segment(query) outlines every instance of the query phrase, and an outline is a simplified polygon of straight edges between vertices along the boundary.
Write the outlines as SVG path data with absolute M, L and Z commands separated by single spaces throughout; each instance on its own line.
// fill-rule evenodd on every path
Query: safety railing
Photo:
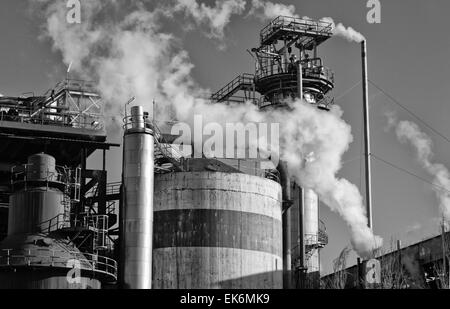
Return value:
M 31 164 L 22 164 L 24 165 L 13 166 L 11 169 L 11 182 L 12 188 L 14 191 L 14 186 L 20 184 L 24 184 L 26 188 L 26 186 L 28 181 L 35 181 L 44 182 L 47 187 L 50 182 L 54 183 L 58 183 L 65 187 L 72 187 L 74 190 L 74 197 L 79 197 L 80 184 L 81 180 L 81 174 L 79 168 L 78 168 L 73 171 L 71 169 L 61 166 L 56 166 L 54 170 L 39 171 L 30 169 Z
M 260 39 L 262 44 L 265 44 L 267 39 L 271 36 L 278 31 L 282 30 L 293 31 L 291 32 L 310 34 L 324 36 L 331 36 L 333 33 L 333 25 L 331 22 L 321 21 L 317 21 L 306 19 L 284 16 L 278 16 L 262 29 L 260 33 Z
M 155 140 L 154 138 L 155 154 L 155 160 L 157 161 L 162 158 L 166 158 L 169 162 L 162 164 L 155 164 L 155 168 L 160 172 L 171 171 L 173 167 L 182 170 L 183 168 L 182 160 L 184 157 L 184 155 L 174 147 L 170 143 L 165 140 L 164 136 L 157 125 L 154 122 L 152 125 L 154 132 Z
M 256 71 L 255 78 L 257 80 L 274 75 L 279 74 L 291 74 L 293 78 L 297 78 L 298 66 L 296 63 L 290 63 L 292 62 L 285 63 L 278 61 L 265 61 L 260 65 L 258 66 Z M 301 61 L 302 70 L 302 74 L 303 78 L 308 78 L 319 79 L 324 80 L 334 85 L 334 72 L 330 69 L 322 65 L 320 59 L 316 58 L 317 59 L 305 60 Z
M 64 184 L 68 183 L 68 178 L 66 172 L 61 172 L 56 169 L 53 171 L 48 170 L 44 171 L 30 170 L 30 164 L 21 165 L 12 167 L 11 172 L 11 184 L 13 185 L 19 183 L 26 182 L 30 180 L 36 181 L 51 182 L 56 182 Z M 62 170 L 65 169 L 61 166 Z
M 326 232 L 326 228 L 324 222 L 320 220 L 319 221 L 318 237 L 318 241 L 321 245 L 322 243 L 325 247 L 325 245 L 328 244 L 328 236 Z
M 106 194 L 109 195 L 118 194 L 120 193 L 121 183 L 122 182 L 111 182 L 113 183 L 108 183 L 106 189 Z
M 58 250 L 45 248 L 33 249 L 0 249 L 0 267 L 17 267 L 21 266 L 36 267 L 57 267 L 70 269 L 74 266 L 68 262 L 70 261 L 78 261 L 81 270 L 88 270 L 102 273 L 117 279 L 117 262 L 110 258 L 104 256 L 93 254 L 67 250 Z
M 106 195 L 111 195 L 120 194 L 120 190 L 121 182 L 114 182 L 110 183 L 107 183 L 106 188 Z M 87 192 L 86 192 L 85 196 L 86 198 L 90 198 L 95 197 L 98 193 L 98 184 L 96 184 Z
M 245 159 L 223 158 L 225 159 L 217 158 L 216 159 L 229 166 L 243 173 L 260 177 L 272 180 L 276 182 L 280 183 L 280 175 L 277 169 L 264 169 L 257 166 L 261 163 L 257 161 L 253 161 L 255 165 L 254 166 L 250 166 L 247 164 L 251 161 Z
M 254 74 L 245 73 L 240 75 L 239 75 L 226 85 L 211 96 L 211 99 L 216 101 L 220 101 L 229 96 L 233 95 L 236 91 L 241 90 L 242 87 L 248 87 L 254 84 Z
M 50 89 L 41 97 L 15 98 L 11 98 L 0 100 L 0 121 L 9 121 L 34 124 L 60 126 L 99 130 L 104 129 L 104 123 L 102 105 L 100 102 L 100 97 L 96 92 L 93 82 L 78 80 L 65 80 L 56 84 L 54 88 Z
M 58 215 L 46 221 L 41 222 L 37 227 L 37 228 L 40 232 L 44 232 L 49 233 L 56 230 L 61 229 L 65 227 L 69 227 L 70 225 L 70 221 L 68 216 L 64 214 L 58 214 Z

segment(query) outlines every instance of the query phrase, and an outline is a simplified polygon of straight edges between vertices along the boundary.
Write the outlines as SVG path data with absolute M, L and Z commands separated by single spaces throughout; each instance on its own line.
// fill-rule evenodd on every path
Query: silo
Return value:
M 154 215 L 153 288 L 283 288 L 282 265 L 281 186 L 275 181 L 256 176 L 240 173 L 209 171 L 179 172 L 155 175 Z
M 120 229 L 120 284 L 122 288 L 139 289 L 150 289 L 152 280 L 152 246 L 153 212 L 153 200 L 154 146 L 153 131 L 148 127 L 142 106 L 132 106 L 131 111 L 131 116 L 126 119 L 123 145 L 123 172 L 122 201 Z
M 67 194 L 70 177 L 68 172 L 64 169 L 56 166 L 54 157 L 41 153 L 29 157 L 27 164 L 12 168 L 12 193 L 10 197 L 8 224 L 8 235 L 0 245 L 0 288 L 100 288 L 101 278 L 110 277 L 111 273 L 100 270 L 99 266 L 111 261 L 110 265 L 114 265 L 114 261 L 97 255 L 81 253 L 75 245 L 65 237 L 63 229 L 69 222 L 66 211 L 67 202 L 70 198 Z
M 18 166 L 13 169 L 13 192 L 10 197 L 10 206 L 8 220 L 8 235 L 39 232 L 43 230 L 50 232 L 55 230 L 60 227 L 64 222 L 64 193 L 65 181 L 63 174 L 56 170 L 56 164 L 55 160 L 52 156 L 42 153 L 29 156 L 28 163 L 24 166 Z

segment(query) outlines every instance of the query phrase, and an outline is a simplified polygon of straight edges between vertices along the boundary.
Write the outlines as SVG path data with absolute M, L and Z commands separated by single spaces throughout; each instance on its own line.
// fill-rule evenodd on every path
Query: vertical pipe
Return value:
M 365 164 L 365 173 L 366 195 L 366 206 L 367 210 L 368 226 L 373 229 L 372 218 L 372 203 L 371 180 L 371 163 L 370 158 L 371 154 L 370 145 L 370 121 L 368 99 L 368 85 L 367 62 L 367 46 L 365 40 L 361 42 L 362 69 L 363 98 L 364 125 L 364 134 Z
M 106 171 L 106 149 L 103 149 L 102 160 L 102 170 L 105 171 Z
M 282 214 L 282 226 L 283 250 L 282 248 L 283 254 L 283 289 L 292 289 L 292 282 L 291 247 L 291 238 L 290 231 L 291 213 L 289 208 L 285 208 Z M 284 200 L 282 204 L 285 204 Z
M 305 238 L 305 245 L 309 245 L 312 251 L 307 254 L 308 258 L 305 261 L 305 266 L 308 285 L 313 288 L 317 288 L 319 282 L 318 281 L 320 277 L 319 270 L 319 257 L 318 253 L 319 243 L 319 227 L 318 204 L 318 195 L 312 189 L 304 188 L 303 191 L 303 221 L 304 229 L 303 234 Z
M 131 128 L 126 127 L 124 135 L 123 178 L 123 205 L 121 221 L 122 230 L 120 231 L 121 243 L 121 272 L 120 283 L 123 288 L 140 289 L 150 289 L 152 281 L 152 253 L 153 219 L 154 161 L 154 143 L 153 132 L 145 126 L 144 112 L 141 106 L 133 106 L 131 110 Z
M 287 43 L 285 38 L 284 41 L 284 63 L 282 67 L 283 67 L 283 71 L 281 72 L 287 72 L 288 70 L 289 57 L 288 52 L 288 48 Z
M 357 288 L 359 289 L 363 289 L 364 285 L 365 277 L 364 279 L 362 265 L 360 257 L 358 257 L 357 260 Z
M 80 198 L 80 202 L 78 203 L 78 207 L 77 207 L 75 216 L 77 217 L 80 213 L 84 212 L 85 200 L 85 191 L 86 179 L 87 159 L 87 152 L 86 148 L 83 147 L 81 151 L 81 168 L 80 191 L 81 193 Z
M 298 223 L 299 227 L 298 229 L 299 233 L 299 245 L 300 253 L 299 251 L 300 265 L 299 273 L 300 288 L 304 288 L 305 286 L 305 275 L 306 270 L 305 255 L 305 244 L 304 237 L 305 233 L 304 218 L 304 192 L 303 188 L 299 187 L 298 186 L 299 192 L 299 219 Z
M 299 254 L 300 262 L 300 288 L 304 288 L 306 268 L 305 261 L 305 243 L 304 214 L 304 192 L 302 188 L 298 188 L 300 189 L 299 212 L 299 232 L 300 250 Z M 300 100 L 303 100 L 303 80 L 302 71 L 301 58 L 296 62 L 298 63 L 297 72 L 297 95 Z
M 298 65 L 297 70 L 297 91 L 297 95 L 300 100 L 303 100 L 303 84 L 302 86 L 303 81 L 302 70 L 301 60 L 300 58 L 298 62 L 297 60 Z
M 447 274 L 446 276 L 447 271 L 446 256 L 446 251 L 445 236 L 445 232 L 444 217 L 443 219 L 441 228 L 442 232 L 441 238 L 442 242 L 442 251 L 443 271 L 442 280 L 445 282 L 447 279 Z M 446 286 L 445 284 L 444 286 Z
M 283 288 L 288 289 L 292 288 L 292 276 L 291 253 L 291 215 L 290 208 L 292 204 L 291 195 L 291 185 L 290 176 L 285 162 L 280 162 L 278 166 L 278 170 L 280 175 L 280 180 L 282 188 L 282 211 L 283 209 L 282 217 L 282 238 L 283 246 L 282 250 L 283 258 Z

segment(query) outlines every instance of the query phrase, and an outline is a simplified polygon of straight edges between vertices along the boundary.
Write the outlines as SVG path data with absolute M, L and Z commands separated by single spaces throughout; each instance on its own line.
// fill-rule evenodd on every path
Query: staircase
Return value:
M 164 173 L 182 170 L 182 161 L 183 155 L 178 151 L 169 143 L 165 140 L 163 135 L 157 125 L 153 122 L 152 127 L 154 135 L 154 153 L 155 173 Z
M 252 90 L 254 83 L 254 74 L 245 73 L 238 76 L 218 91 L 211 96 L 211 99 L 218 102 L 221 102 L 226 100 L 232 96 L 237 92 L 241 90 Z

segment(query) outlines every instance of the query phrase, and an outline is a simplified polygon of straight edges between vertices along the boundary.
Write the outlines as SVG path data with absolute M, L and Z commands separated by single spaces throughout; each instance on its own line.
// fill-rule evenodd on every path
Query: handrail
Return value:
M 292 31 L 309 32 L 313 32 L 319 35 L 330 36 L 332 35 L 333 28 L 333 24 L 331 22 L 319 21 L 312 20 L 286 16 L 278 16 L 262 29 L 260 33 L 260 39 L 262 44 L 271 34 L 280 29 L 287 28 Z
M 97 130 L 104 129 L 103 113 L 99 101 L 93 101 L 92 97 L 100 97 L 96 92 L 92 82 L 77 80 L 65 80 L 56 84 L 54 88 L 47 90 L 43 97 L 32 97 L 24 99 L 15 98 L 16 104 L 9 102 L 2 102 L 0 99 L 0 121 L 7 121 L 45 125 L 64 126 Z M 71 107 L 74 103 L 72 96 L 85 96 L 87 101 L 88 107 L 82 107 L 78 105 L 75 107 Z M 65 96 L 65 100 L 59 100 L 57 99 Z M 71 93 L 71 91 L 78 92 L 80 93 Z
M 276 169 L 263 169 L 259 167 L 253 166 L 255 167 L 250 167 L 240 164 L 241 160 L 243 162 L 249 162 L 245 160 L 247 159 L 225 158 L 214 158 L 227 165 L 243 173 L 247 174 L 261 177 L 272 180 L 278 183 L 280 183 L 280 175 L 278 170 Z M 220 161 L 222 160 L 227 160 L 225 161 Z
M 115 281 L 117 278 L 117 262 L 113 259 L 103 256 L 95 254 L 79 252 L 67 250 L 57 250 L 44 248 L 36 249 L 19 249 L 9 248 L 0 250 L 0 267 L 19 266 L 46 267 L 51 266 L 53 267 L 72 268 L 67 266 L 67 262 L 71 260 L 75 260 L 79 261 L 82 270 L 90 270 L 103 273 L 113 277 Z
M 254 79 L 254 75 L 249 73 L 244 73 L 239 75 L 215 93 L 211 95 L 211 99 L 218 101 L 223 100 L 224 98 L 233 94 L 233 91 L 238 90 L 240 86 L 249 84 L 253 84 Z
M 153 126 L 155 137 L 154 142 L 155 140 L 155 145 L 164 157 L 168 158 L 169 160 L 175 164 L 178 168 L 182 169 L 182 166 L 181 159 L 185 156 L 175 148 L 169 143 L 166 141 L 158 126 L 154 123 L 153 122 Z
M 334 84 L 334 72 L 329 68 L 325 66 L 321 65 L 321 61 L 316 58 L 314 59 L 306 60 L 302 60 L 302 74 L 304 78 L 313 78 L 322 79 Z M 269 62 L 261 64 L 256 70 L 255 79 L 257 80 L 274 75 L 279 74 L 291 74 L 296 77 L 297 71 L 297 67 L 292 65 L 291 63 L 285 63 L 281 64 L 275 61 L 274 61 L 270 63 Z
M 75 196 L 79 193 L 80 189 L 81 179 L 81 175 L 79 172 L 79 168 L 75 169 L 75 173 L 72 173 L 72 170 L 64 166 L 55 165 L 55 171 L 51 171 L 47 170 L 43 172 L 44 176 L 43 178 L 32 179 L 31 181 L 39 181 L 49 183 L 49 182 L 62 184 L 65 188 L 72 187 L 75 189 Z M 32 164 L 22 164 L 24 165 L 13 166 L 11 169 L 11 184 L 13 188 L 16 184 L 20 183 L 24 183 L 26 184 L 29 180 L 28 176 L 30 172 L 35 173 L 37 172 L 33 170 L 29 172 L 29 166 Z

